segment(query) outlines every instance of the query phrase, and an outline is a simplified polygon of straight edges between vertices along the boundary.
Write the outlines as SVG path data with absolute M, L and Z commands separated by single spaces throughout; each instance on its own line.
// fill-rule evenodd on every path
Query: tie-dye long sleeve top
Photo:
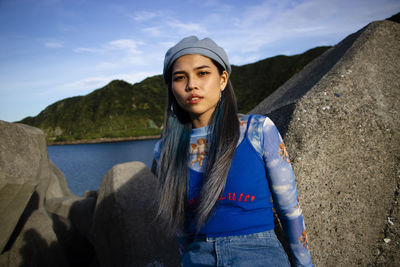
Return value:
M 299 204 L 294 174 L 290 162 L 289 157 L 280 135 L 274 123 L 267 117 L 259 115 L 245 115 L 239 116 L 240 126 L 240 138 L 238 142 L 238 146 L 247 137 L 254 149 L 262 159 L 265 169 L 274 206 L 284 230 L 291 250 L 291 257 L 296 266 L 313 266 L 310 254 L 308 248 L 308 238 L 306 232 L 301 209 Z M 207 163 L 208 141 L 208 127 L 198 129 L 194 129 L 191 138 L 190 158 L 188 164 L 190 169 L 201 173 L 205 171 L 205 167 Z M 160 153 L 160 142 L 155 146 L 155 159 L 158 161 Z
M 282 225 L 290 246 L 296 266 L 312 266 L 312 262 L 308 247 L 308 239 L 298 197 L 294 175 L 290 160 L 282 139 L 275 125 L 268 117 L 262 116 L 252 116 L 249 127 L 248 133 L 250 141 L 254 147 L 262 157 L 264 161 L 269 181 L 275 209 Z M 249 117 L 247 115 L 240 118 L 242 127 L 247 124 L 246 122 Z

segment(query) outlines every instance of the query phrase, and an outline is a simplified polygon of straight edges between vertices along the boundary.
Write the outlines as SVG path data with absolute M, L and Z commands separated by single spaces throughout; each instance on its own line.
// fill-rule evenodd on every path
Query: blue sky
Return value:
M 232 64 L 239 65 L 250 63 L 279 54 L 291 55 L 303 52 L 315 46 L 336 44 L 349 34 L 358 30 L 372 21 L 384 19 L 400 11 L 400 1 L 395 0 L 247 0 L 161 1 L 95 0 L 0 0 L 0 120 L 16 121 L 28 116 L 35 116 L 47 106 L 57 101 L 68 97 L 87 94 L 94 90 L 102 87 L 114 79 L 122 79 L 131 83 L 139 82 L 145 77 L 161 74 L 164 54 L 169 47 L 187 35 L 196 35 L 201 38 L 210 37 L 225 48 Z

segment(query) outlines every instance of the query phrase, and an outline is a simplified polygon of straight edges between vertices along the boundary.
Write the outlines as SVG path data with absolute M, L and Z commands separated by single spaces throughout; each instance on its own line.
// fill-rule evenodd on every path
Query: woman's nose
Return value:
M 192 77 L 188 78 L 187 87 L 187 89 L 186 87 L 187 91 L 191 91 L 192 90 L 197 89 L 197 80 L 195 78 Z

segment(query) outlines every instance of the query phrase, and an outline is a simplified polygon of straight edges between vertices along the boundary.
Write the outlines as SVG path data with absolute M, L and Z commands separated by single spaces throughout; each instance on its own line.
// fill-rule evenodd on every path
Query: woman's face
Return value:
M 172 79 L 171 84 L 172 91 L 179 105 L 190 114 L 192 121 L 193 127 L 197 128 L 205 126 L 209 124 L 213 113 L 220 98 L 222 89 L 223 91 L 228 81 L 228 74 L 225 70 L 221 75 L 218 69 L 212 61 L 207 57 L 196 54 L 182 56 L 175 61 L 172 68 Z

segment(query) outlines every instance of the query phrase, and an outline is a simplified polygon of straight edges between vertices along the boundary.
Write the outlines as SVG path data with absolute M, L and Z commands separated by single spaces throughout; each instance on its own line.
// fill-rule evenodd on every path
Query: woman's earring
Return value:
M 173 115 L 171 116 L 176 117 L 176 115 L 174 109 L 174 104 L 172 103 L 170 107 L 170 115 Z

